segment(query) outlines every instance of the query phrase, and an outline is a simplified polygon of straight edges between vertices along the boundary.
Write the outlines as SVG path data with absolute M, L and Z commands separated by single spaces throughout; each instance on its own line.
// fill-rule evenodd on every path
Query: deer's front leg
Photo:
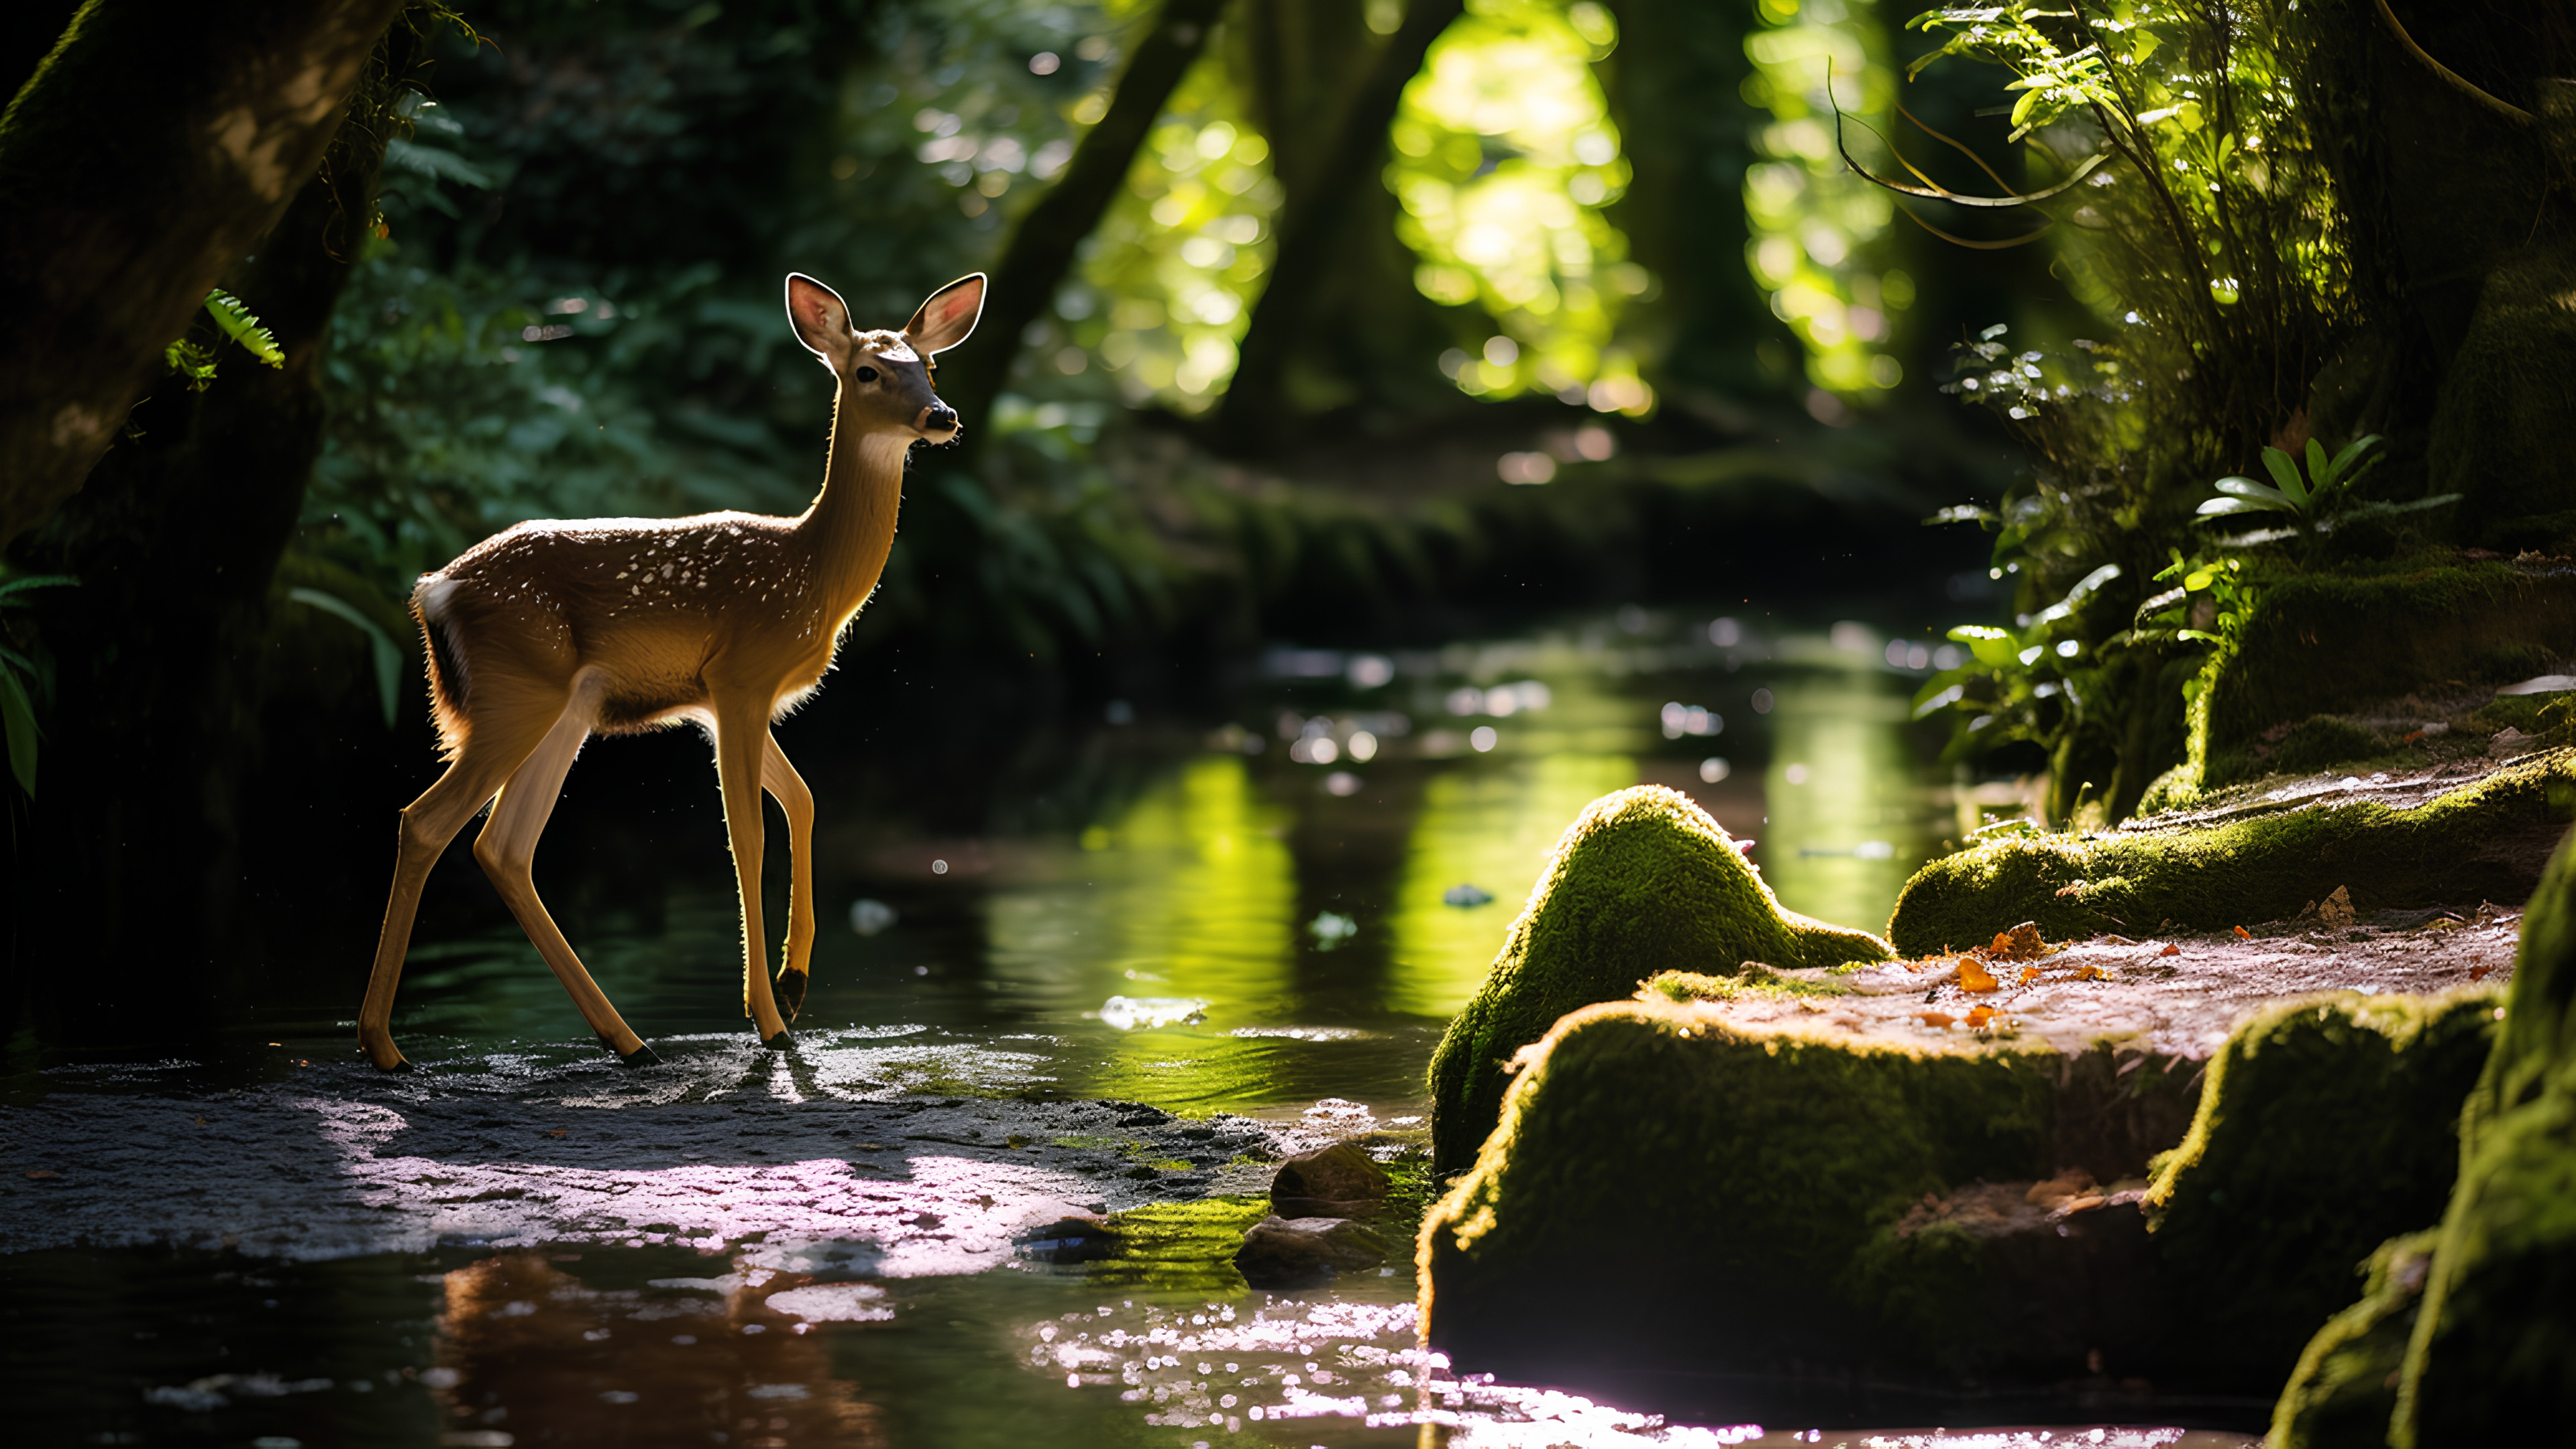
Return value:
M 809 983 L 810 955 L 816 932 L 813 900 L 811 843 L 814 818 L 814 798 L 769 731 L 764 730 L 763 787 L 781 803 L 790 827 L 792 856 L 791 919 L 786 942 L 785 959 L 777 978 L 777 994 L 790 1022 L 799 1012 Z
M 743 930 L 745 1006 L 764 1045 L 781 1049 L 791 1044 L 775 998 L 767 982 L 765 933 L 760 892 L 764 830 L 761 796 L 762 764 L 768 745 L 766 701 L 752 708 L 718 706 L 715 750 L 729 838 L 736 869 Z

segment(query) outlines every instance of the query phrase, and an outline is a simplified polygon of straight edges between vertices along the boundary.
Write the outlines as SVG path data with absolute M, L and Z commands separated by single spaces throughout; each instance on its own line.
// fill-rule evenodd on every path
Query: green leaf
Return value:
M 2236 497 L 2223 497 L 2206 501 L 2196 509 L 2196 516 L 2206 518 L 2264 511 L 2296 512 L 2286 500 L 2274 501 Z
M 1954 641 L 1967 644 L 1979 662 L 1993 668 L 2003 668 L 2011 664 L 2018 650 L 2012 635 L 2002 629 L 1985 626 L 1968 625 L 1954 628 L 1948 632 L 1948 637 Z
M 289 589 L 289 597 L 349 622 L 363 631 L 369 639 L 383 718 L 388 729 L 395 726 L 404 661 L 403 653 L 374 621 L 342 599 L 315 589 L 300 586 Z
M 2314 493 L 2320 497 L 2335 483 L 2335 477 L 2322 444 L 2312 436 L 2305 445 L 2305 458 L 2308 476 L 2313 486 Z
M 218 288 L 209 292 L 204 306 L 225 334 L 250 352 L 260 361 L 272 367 L 282 368 L 284 357 L 273 336 L 239 300 Z
M 2263 461 L 2267 470 L 2279 485 L 2280 493 L 2290 501 L 2296 511 L 2305 511 L 2309 498 L 2308 492 L 2299 475 L 2295 462 L 2282 450 L 2268 446 L 2263 449 Z
M 5 730 L 7 751 L 11 772 L 22 791 L 31 798 L 35 793 L 38 740 L 39 736 L 32 703 L 14 671 L 0 667 L 0 730 Z
M 25 590 L 45 587 L 68 586 L 78 587 L 80 581 L 74 576 L 55 574 L 45 575 L 27 575 L 0 581 L 0 599 Z
M 2366 435 L 2346 445 L 2326 466 L 2326 473 L 2329 478 L 2341 478 L 2356 457 L 2366 449 L 2382 440 L 2380 435 Z

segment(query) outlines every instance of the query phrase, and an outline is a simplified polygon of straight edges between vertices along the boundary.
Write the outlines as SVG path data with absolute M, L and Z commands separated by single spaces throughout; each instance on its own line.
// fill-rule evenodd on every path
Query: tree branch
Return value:
M 970 448 L 990 433 L 985 424 L 1021 347 L 1024 329 L 1049 309 L 1083 239 L 1091 235 L 1125 183 L 1136 154 L 1183 75 L 1202 52 L 1225 0 L 1168 0 L 1117 83 L 1108 112 L 1083 136 L 1060 179 L 1020 220 L 987 288 L 986 313 L 978 329 L 988 340 L 983 347 L 965 347 L 942 362 L 941 396 L 970 421 Z

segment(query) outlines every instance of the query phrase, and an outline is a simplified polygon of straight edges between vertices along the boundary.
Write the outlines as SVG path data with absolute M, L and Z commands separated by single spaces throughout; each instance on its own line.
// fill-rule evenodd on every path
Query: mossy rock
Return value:
M 1819 922 L 1784 909 L 1724 830 L 1684 794 L 1661 787 L 1635 787 L 1596 800 L 1568 827 L 1475 999 L 1450 1023 L 1430 1067 L 1435 1171 L 1466 1167 L 1496 1121 L 1511 1059 L 1566 1013 L 1584 1005 L 1627 997 L 1647 978 L 1669 970 L 1732 976 L 1748 961 L 1790 968 L 1888 959 L 1888 944 L 1869 933 Z
M 2351 761 L 2365 760 L 2388 751 L 2395 742 L 2364 726 L 2334 715 L 2312 716 L 2289 731 L 2273 749 L 2265 763 L 2274 771 L 2293 774 L 2306 774 Z
M 2212 1061 L 2197 1113 L 2182 1145 L 2161 1160 L 2145 1202 L 2159 1257 L 2177 1288 L 2197 1304 L 2195 1332 L 2229 1345 L 2229 1355 L 2249 1365 L 2286 1366 L 2326 1318 L 2350 1301 L 2353 1270 L 2385 1239 L 2435 1221 L 2449 1195 L 2459 1160 L 2458 1117 L 2491 1052 L 2500 992 L 2471 988 L 2430 997 L 2338 995 L 2276 1004 L 2239 1023 Z M 2259 1372 L 2243 1387 L 2269 1387 Z
M 2576 250 L 2546 243 L 2525 248 L 2488 272 L 2469 331 L 2447 373 L 2432 424 L 2429 452 L 2432 491 L 2462 493 L 2461 518 L 2482 542 L 2515 545 L 2547 540 L 2552 516 L 2576 510 L 2576 474 L 2567 464 L 2576 453 L 2576 407 L 2572 407 L 2566 379 L 2576 375 L 2576 316 L 2564 299 L 2576 290 Z
M 2427 1174 L 2433 1199 L 2444 1193 L 2455 1106 L 2476 1076 L 2494 995 L 2408 1000 L 2340 994 L 2261 1015 L 2220 1049 L 2234 1067 L 2204 1089 L 2193 1148 L 2166 1161 L 2162 1230 L 2148 1231 L 2147 1144 L 2086 1168 L 2104 1189 L 2048 1207 L 2036 1182 L 2103 1150 L 2097 1122 L 2130 1094 L 2189 1091 L 2193 1073 L 2108 1043 L 2063 1053 L 2035 1035 L 1927 1033 L 1914 1045 L 1848 1030 L 1795 1001 L 1676 1002 L 1651 987 L 1638 1001 L 1597 1004 L 1564 1017 L 1531 1052 L 1473 1169 L 1426 1217 L 1418 1248 L 1427 1339 L 1465 1368 L 1532 1369 L 1578 1385 L 1618 1373 L 1777 1374 L 1802 1361 L 1812 1371 L 1924 1386 L 1976 1378 L 1996 1389 L 2080 1379 L 2090 1354 L 2179 1390 L 2269 1391 L 2286 1377 L 2310 1328 L 2349 1298 L 2352 1260 L 2423 1213 L 2412 1183 L 2391 1189 L 2390 1175 Z
M 2563 843 L 2526 915 L 2519 962 L 2498 1044 L 2463 1116 L 2463 1158 L 2458 1185 L 2443 1217 L 2421 1311 L 2407 1353 L 2390 1442 L 2413 1449 L 2455 1444 L 2564 1441 L 2576 1427 L 2576 1270 L 2576 851 Z
M 2428 1230 L 2387 1241 L 2368 1259 L 2363 1299 L 2335 1314 L 2308 1344 L 2275 1407 L 2266 1449 L 2383 1449 L 2397 1400 L 2399 1373 L 2420 1307 L 2422 1289 L 2436 1233 Z
M 2213 789 L 2267 768 L 2313 768 L 2273 763 L 2261 748 L 2266 732 L 2322 716 L 2349 716 L 2389 700 L 2477 683 L 2502 684 L 2547 671 L 2550 661 L 2576 655 L 2576 569 L 2476 562 L 2394 567 L 2386 573 L 2315 573 L 2269 584 L 2230 652 L 2220 661 L 2195 719 L 2192 786 Z
M 1888 930 L 1898 951 L 1919 955 L 1983 942 L 2020 921 L 2034 920 L 2049 939 L 2082 938 L 2108 931 L 2145 934 L 2173 924 L 2211 930 L 2287 918 L 2343 886 L 2363 910 L 2523 899 L 2534 888 L 2553 844 L 2576 813 L 2576 749 L 2542 753 L 2406 809 L 2371 801 L 2286 808 L 2206 825 L 2153 826 L 2101 836 L 2009 837 L 1931 861 L 1906 884 Z

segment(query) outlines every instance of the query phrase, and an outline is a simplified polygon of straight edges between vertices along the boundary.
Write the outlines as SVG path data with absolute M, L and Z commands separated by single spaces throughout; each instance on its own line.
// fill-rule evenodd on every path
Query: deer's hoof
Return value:
M 776 1051 L 789 1050 L 793 1044 L 792 1034 L 783 1029 L 761 1043 L 765 1048 Z
M 412 1064 L 396 1049 L 389 1044 L 380 1052 L 362 1042 L 359 1049 L 361 1054 L 382 1072 L 402 1072 L 412 1070 Z
M 632 1068 L 637 1068 L 661 1064 L 661 1059 L 648 1044 L 639 1043 L 636 1049 L 631 1052 L 619 1054 L 619 1059 L 622 1065 Z

